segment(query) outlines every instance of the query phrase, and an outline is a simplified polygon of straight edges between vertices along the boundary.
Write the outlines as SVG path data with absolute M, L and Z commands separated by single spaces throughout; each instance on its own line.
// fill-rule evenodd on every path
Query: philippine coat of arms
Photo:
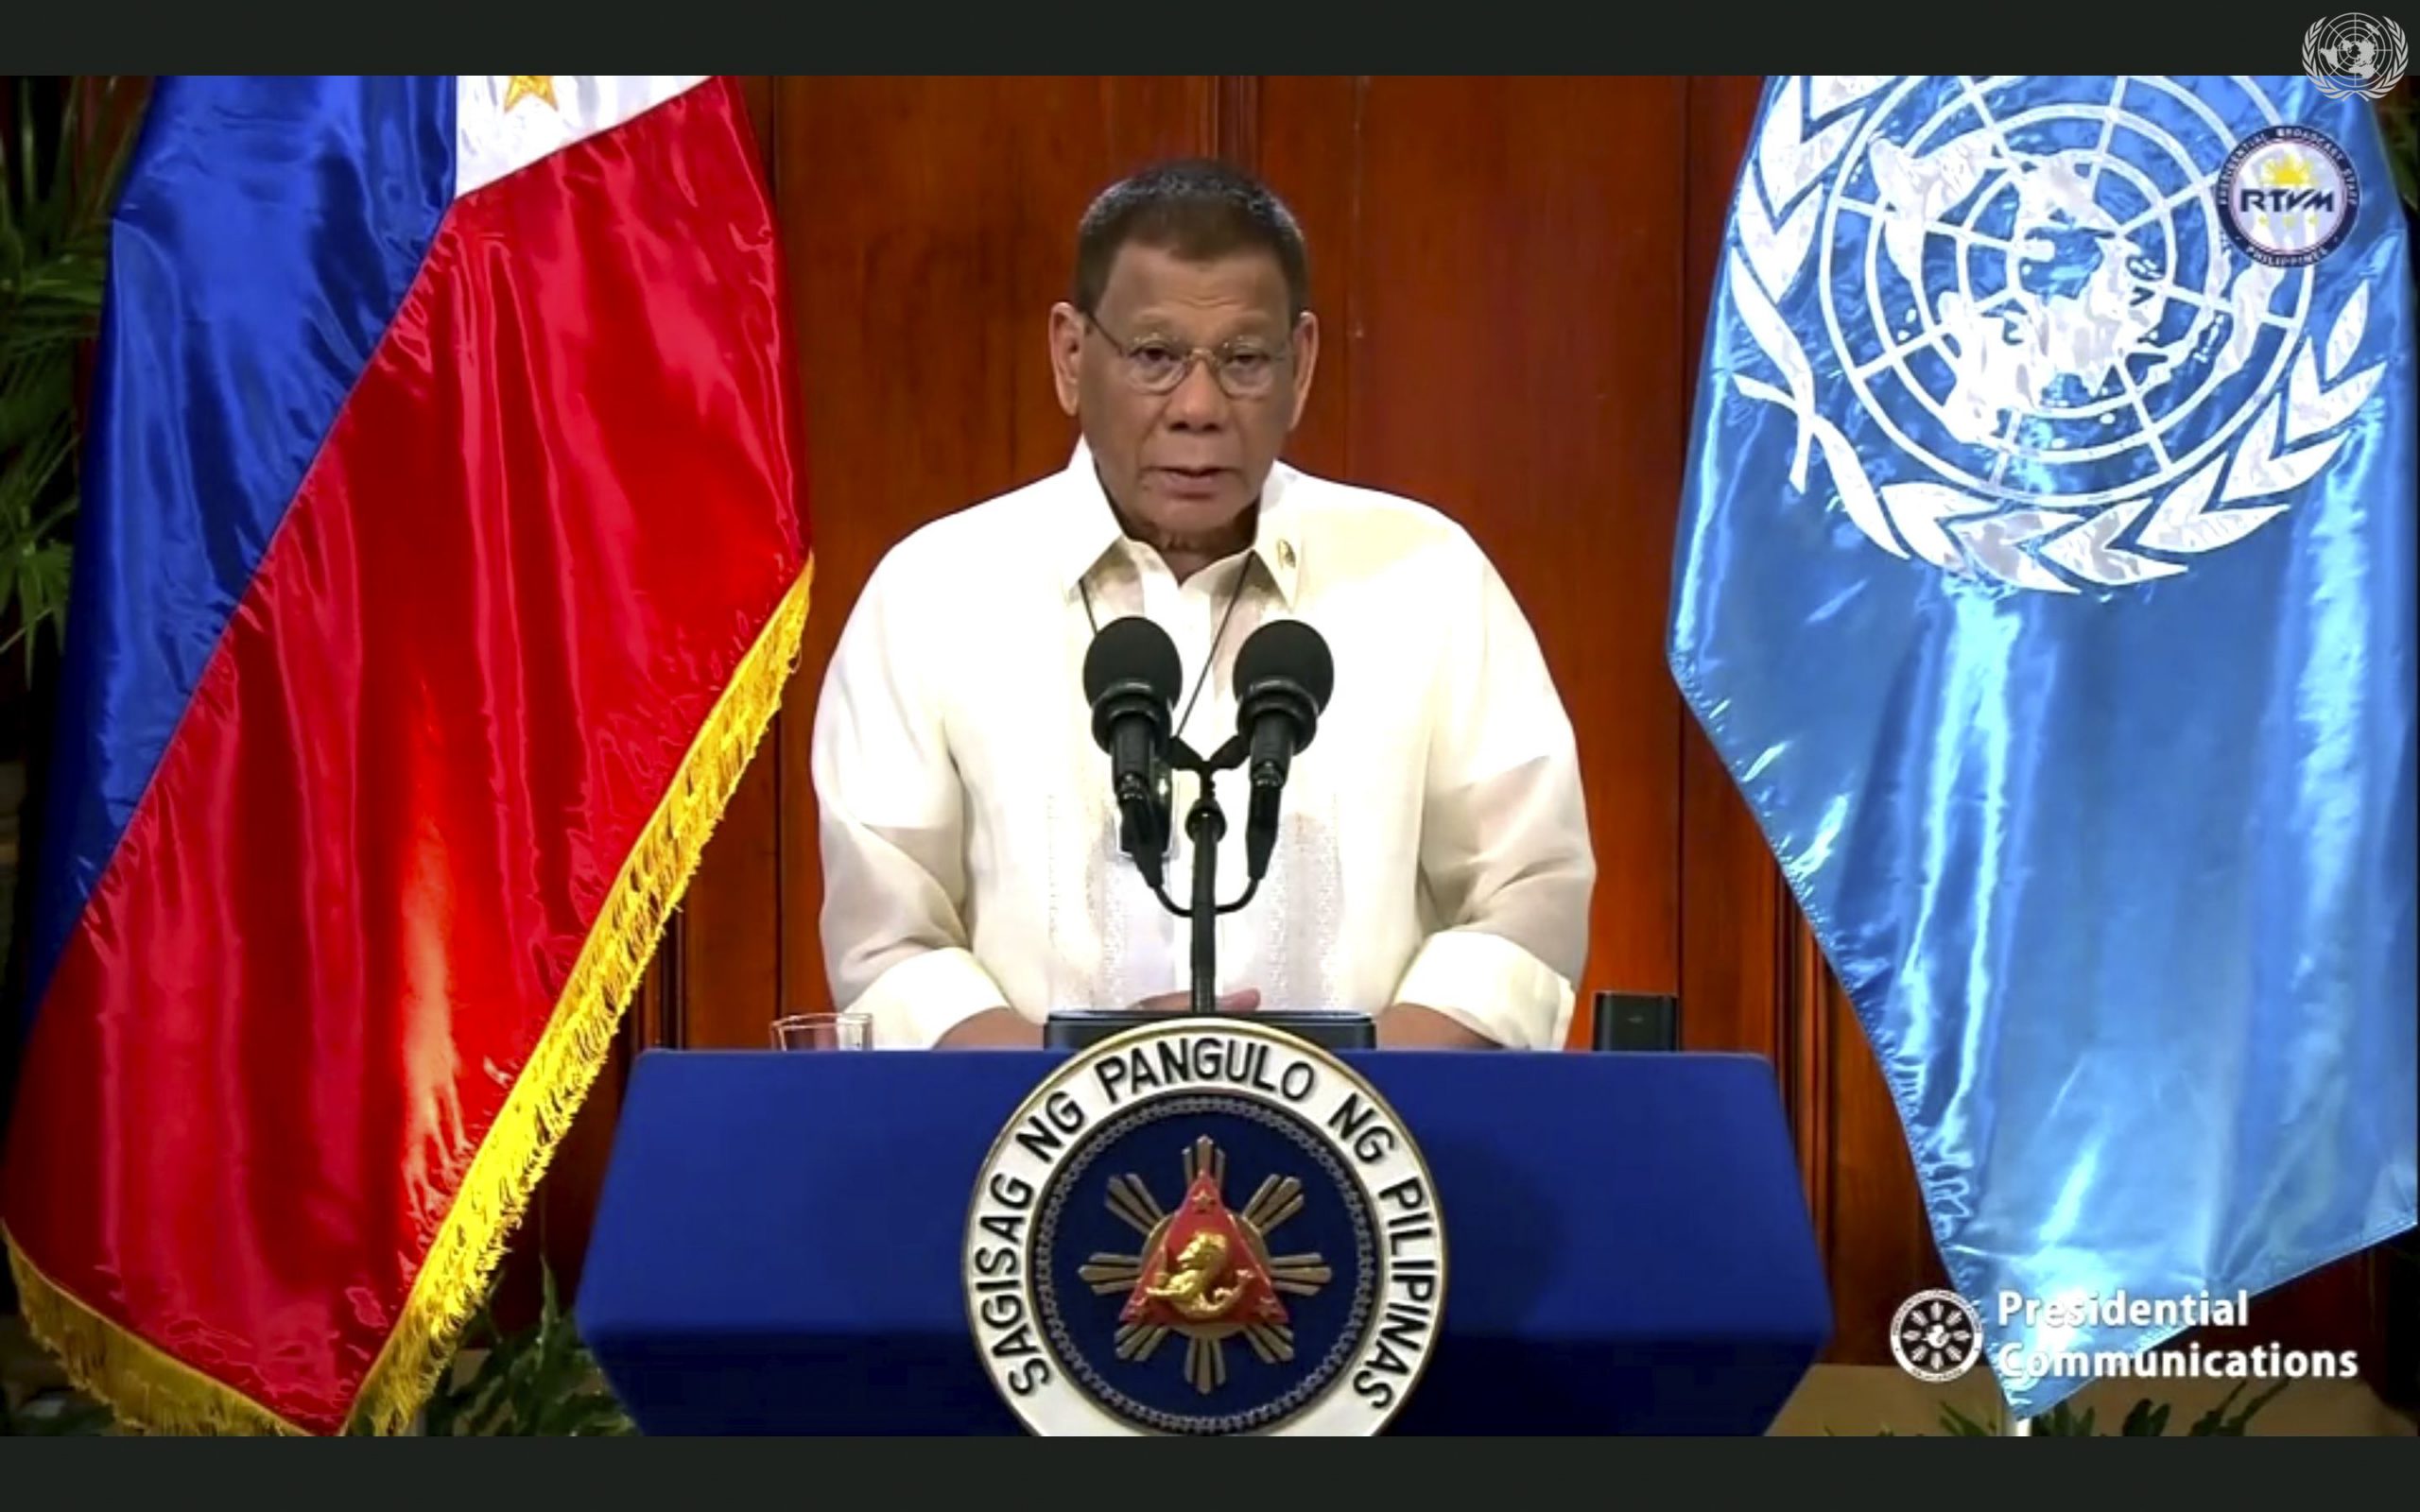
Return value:
M 1443 1221 L 1430 1177 L 1407 1128 L 1371 1086 L 1326 1051 L 1248 1021 L 1157 1022 L 1098 1044 L 1057 1069 L 1009 1122 L 978 1175 L 962 1263 L 971 1327 L 984 1367 L 1028 1430 L 1040 1435 L 1370 1435 L 1383 1430 L 1416 1384 L 1438 1333 L 1446 1279 Z

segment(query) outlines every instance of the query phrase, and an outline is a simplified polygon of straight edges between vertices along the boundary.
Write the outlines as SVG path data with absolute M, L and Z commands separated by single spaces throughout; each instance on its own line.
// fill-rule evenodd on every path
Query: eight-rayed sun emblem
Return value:
M 1113 1212 L 1145 1237 L 1139 1255 L 1096 1253 L 1078 1272 L 1098 1295 L 1125 1294 L 1115 1349 L 1120 1360 L 1147 1361 L 1172 1332 L 1186 1338 L 1185 1376 L 1199 1392 L 1208 1394 L 1226 1382 L 1225 1340 L 1239 1333 L 1265 1364 L 1292 1360 L 1295 1342 L 1281 1294 L 1313 1296 L 1333 1278 L 1331 1268 L 1318 1253 L 1270 1255 L 1268 1237 L 1305 1206 L 1302 1183 L 1293 1177 L 1267 1177 L 1240 1211 L 1227 1209 L 1222 1197 L 1226 1156 L 1205 1136 L 1184 1153 L 1185 1194 L 1174 1213 L 1164 1211 L 1139 1177 L 1128 1175 L 1110 1179 L 1107 1203 Z
M 1944 1289 L 1927 1289 L 1903 1301 L 1893 1319 L 1890 1346 L 1894 1358 L 1908 1373 L 1928 1383 L 1945 1383 L 1965 1374 L 1982 1356 L 1981 1316 L 1973 1304 L 1954 1292 Z

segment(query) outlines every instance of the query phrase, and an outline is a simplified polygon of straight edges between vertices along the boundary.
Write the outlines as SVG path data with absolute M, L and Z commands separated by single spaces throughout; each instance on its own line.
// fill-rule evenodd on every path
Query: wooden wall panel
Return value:
M 1588 1038 L 1587 994 L 1598 988 L 1666 993 L 1678 989 L 1679 707 L 1660 654 L 1685 401 L 1679 388 L 1681 260 L 1668 215 L 1638 215 L 1637 204 L 1681 205 L 1685 121 L 1682 79 L 1270 78 L 1258 89 L 1259 170 L 1305 220 L 1330 323 L 1311 423 L 1295 454 L 1305 466 L 1423 499 L 1462 522 L 1499 567 L 1535 628 L 1579 733 L 1599 874 L 1575 1044 Z
M 1071 275 L 1074 225 L 1092 195 L 1119 173 L 1158 156 L 1212 149 L 1216 81 L 1195 78 L 786 77 L 772 81 L 767 113 L 800 363 L 816 576 L 804 651 L 777 725 L 693 885 L 682 924 L 681 1022 L 690 1046 L 760 1046 L 777 1012 L 829 1010 L 817 923 L 821 899 L 809 750 L 815 698 L 839 629 L 879 555 L 918 525 L 1063 464 L 1076 433 L 1052 398 L 1046 360 L 1046 311 Z
M 692 1002 L 705 1006 L 708 1029 L 735 1036 L 738 1025 L 718 1016 L 729 1009 L 733 1021 L 749 1012 L 758 1015 L 753 1038 L 708 1041 L 765 1046 L 781 990 L 783 877 L 780 841 L 784 805 L 778 752 L 782 732 L 779 718 L 728 803 L 718 829 L 703 853 L 651 974 L 664 1020 L 661 1037 L 647 1043 L 690 1043 L 686 1009 Z M 777 198 L 782 170 L 774 122 L 776 81 L 772 76 L 745 76 L 742 89 L 769 184 Z
M 1795 915 L 1761 832 L 1702 729 L 1684 708 L 1678 722 L 1682 836 L 1678 864 L 1681 892 L 1680 988 L 1685 1049 L 1742 1052 L 1768 1057 L 1789 1077 L 1792 1106 L 1806 1106 L 1812 1087 L 1801 1085 L 1792 1067 L 1785 979 Z M 1718 254 L 1726 229 L 1729 189 L 1752 129 L 1762 80 L 1752 76 L 1693 77 L 1687 83 L 1682 312 L 1683 357 L 1673 378 L 1692 403 Z M 1812 1181 L 1814 1153 L 1802 1128 L 1799 1153 Z
M 1232 133 L 1252 145 L 1252 156 L 1243 160 L 1284 198 L 1301 220 L 1308 248 L 1313 304 L 1322 325 L 1322 352 L 1313 394 L 1286 454 L 1288 462 L 1324 475 L 1356 482 L 1350 437 L 1365 335 L 1366 293 L 1359 282 L 1364 105 L 1372 83 L 1368 78 L 1269 77 L 1258 80 L 1247 103 L 1253 113 L 1250 129 Z
M 1820 1204 L 1822 1246 L 1835 1311 L 1835 1334 L 1824 1358 L 1837 1363 L 1889 1365 L 1888 1330 L 1893 1313 L 1911 1293 L 1948 1282 L 1932 1240 L 1902 1124 L 1874 1054 L 1844 992 L 1823 960 L 1804 922 L 1792 914 L 1800 962 L 1792 1007 L 1794 1035 L 1821 1041 L 1824 1074 L 1815 1097 L 1793 1109 L 1804 1149 L 1815 1150 L 1813 1195 Z

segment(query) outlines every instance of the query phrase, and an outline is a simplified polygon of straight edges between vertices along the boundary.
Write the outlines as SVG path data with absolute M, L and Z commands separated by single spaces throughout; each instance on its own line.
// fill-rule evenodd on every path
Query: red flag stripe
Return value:
M 425 1373 L 604 1046 L 552 1044 L 545 1088 L 522 1083 L 571 986 L 620 1001 L 717 806 L 776 700 L 804 595 L 777 242 L 735 89 L 720 79 L 461 198 L 272 544 L 64 957 L 28 1051 L 14 1160 L 5 1198 L 10 1238 L 43 1280 L 80 1306 L 293 1427 L 338 1429 L 370 1377 Z M 703 733 L 706 799 L 676 815 L 665 803 Z M 472 1164 L 519 1088 L 509 1148 Z M 432 1289 L 422 1266 L 450 1218 L 445 1274 Z M 605 915 L 644 937 L 591 941 Z M 722 701 L 745 663 L 752 695 Z

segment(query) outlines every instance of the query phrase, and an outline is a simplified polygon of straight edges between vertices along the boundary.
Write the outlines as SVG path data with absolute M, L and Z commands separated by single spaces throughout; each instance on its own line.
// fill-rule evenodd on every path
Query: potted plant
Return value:
M 21 950 L 27 899 L 17 875 L 34 839 L 19 822 L 49 728 L 50 675 L 63 642 L 81 458 L 81 398 L 104 295 L 110 216 L 134 137 L 143 80 L 125 77 L 0 76 L 0 955 L 9 965 L 0 993 L 9 1054 L 0 1057 L 0 1111 L 5 1111 L 23 989 Z
M 10 128 L 0 153 L 7 182 L 0 194 L 0 655 L 15 654 L 17 674 L 27 682 L 45 640 L 54 651 L 63 634 L 72 520 L 78 500 L 80 377 L 99 319 L 105 282 L 110 215 L 132 142 L 131 84 L 122 77 L 13 76 L 1 87 L 9 105 Z
M 637 1431 L 605 1382 L 559 1297 L 551 1269 L 542 1272 L 543 1299 L 536 1317 L 517 1328 L 498 1327 L 491 1297 L 459 1340 L 453 1366 L 441 1378 L 422 1410 L 414 1432 L 424 1436 L 631 1436 Z M 9 1369 L 10 1350 L 0 1348 L 0 1436 L 112 1435 L 118 1430 L 110 1409 L 77 1392 L 51 1362 L 28 1342 L 18 1349 L 18 1368 Z

